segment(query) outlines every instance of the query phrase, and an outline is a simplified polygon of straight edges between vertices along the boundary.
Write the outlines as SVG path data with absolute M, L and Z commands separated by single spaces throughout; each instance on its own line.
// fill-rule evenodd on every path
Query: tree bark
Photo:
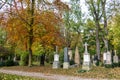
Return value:
M 99 29 L 100 25 L 98 20 L 96 20 L 96 51 L 98 58 L 99 61 L 100 59 L 100 47 L 99 34 Z
M 42 54 L 40 57 L 40 66 L 44 66 L 45 64 L 45 54 Z
M 108 51 L 108 39 L 105 37 L 108 35 L 107 22 L 106 9 L 105 8 L 106 0 L 102 1 L 102 9 L 104 22 L 104 34 L 105 32 L 104 37 L 103 39 L 106 51 Z
M 34 19 L 33 15 L 34 17 L 34 12 L 35 0 L 32 0 L 31 4 L 30 13 L 31 19 L 30 17 L 30 22 L 29 29 L 30 27 L 29 34 L 29 61 L 28 66 L 32 66 L 32 51 L 33 37 L 33 29 Z M 29 15 L 29 12 L 28 13 Z

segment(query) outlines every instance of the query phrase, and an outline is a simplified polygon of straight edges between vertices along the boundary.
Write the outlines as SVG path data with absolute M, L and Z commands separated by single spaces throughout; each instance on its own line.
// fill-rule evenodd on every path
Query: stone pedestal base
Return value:
M 94 60 L 93 62 L 93 66 L 96 66 L 97 60 Z
M 106 61 L 105 65 L 106 64 L 107 65 L 111 65 L 113 63 L 110 61 Z
M 69 62 L 64 62 L 63 65 L 63 69 L 68 69 L 69 67 Z
M 53 64 L 53 69 L 55 69 L 60 68 L 60 64 L 59 61 L 54 61 Z
M 84 62 L 82 66 L 82 69 L 85 70 L 89 71 L 91 68 L 91 63 L 89 62 Z

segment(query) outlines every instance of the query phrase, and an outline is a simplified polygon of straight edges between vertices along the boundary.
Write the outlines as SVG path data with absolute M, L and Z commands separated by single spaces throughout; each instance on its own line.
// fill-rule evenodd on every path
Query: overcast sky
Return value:
M 87 16 L 88 16 L 88 9 L 86 5 L 85 4 L 85 0 L 80 0 L 80 4 L 82 8 L 82 13 L 86 14 L 84 15 Z M 60 0 L 67 3 L 71 1 L 69 0 Z

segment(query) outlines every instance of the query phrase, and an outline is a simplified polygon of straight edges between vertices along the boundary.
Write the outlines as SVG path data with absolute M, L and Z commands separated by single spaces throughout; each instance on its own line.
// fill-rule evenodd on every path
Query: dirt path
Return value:
M 15 75 L 21 75 L 21 76 L 30 76 L 30 77 L 43 78 L 47 80 L 98 80 L 98 79 L 85 79 L 86 78 L 74 77 L 75 76 L 55 75 L 55 74 L 44 74 L 44 73 L 36 73 L 36 72 L 23 72 L 23 71 L 15 71 L 15 70 L 13 71 L 13 70 L 5 70 L 5 69 L 0 69 L 0 73 L 15 74 Z M 99 80 L 100 80 L 100 79 Z

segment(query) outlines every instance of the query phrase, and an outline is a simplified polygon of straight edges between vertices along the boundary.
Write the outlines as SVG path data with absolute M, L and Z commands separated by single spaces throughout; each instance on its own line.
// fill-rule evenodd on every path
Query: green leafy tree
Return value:
M 101 4 L 101 0 L 93 1 L 95 0 L 86 0 L 87 4 L 89 5 L 89 9 L 95 23 L 96 29 L 96 51 L 98 58 L 99 61 L 100 59 L 100 41 L 99 36 L 100 26 L 100 22 L 102 15 L 101 9 L 102 5 Z
M 67 31 L 66 30 L 67 34 L 66 37 L 67 35 L 68 46 L 71 47 L 81 46 L 82 41 L 82 37 L 81 33 L 83 29 L 83 15 L 81 11 L 83 11 L 81 9 L 80 0 L 71 0 L 70 3 L 71 7 L 69 11 L 65 13 L 64 17 L 66 29 Z
M 108 36 L 111 44 L 113 45 L 113 49 L 118 51 L 119 52 L 120 52 L 119 47 L 120 49 L 120 40 L 119 42 L 120 38 L 119 34 L 120 36 L 120 30 L 119 32 L 120 28 L 120 15 L 118 14 L 116 14 L 109 23 L 109 36 Z

